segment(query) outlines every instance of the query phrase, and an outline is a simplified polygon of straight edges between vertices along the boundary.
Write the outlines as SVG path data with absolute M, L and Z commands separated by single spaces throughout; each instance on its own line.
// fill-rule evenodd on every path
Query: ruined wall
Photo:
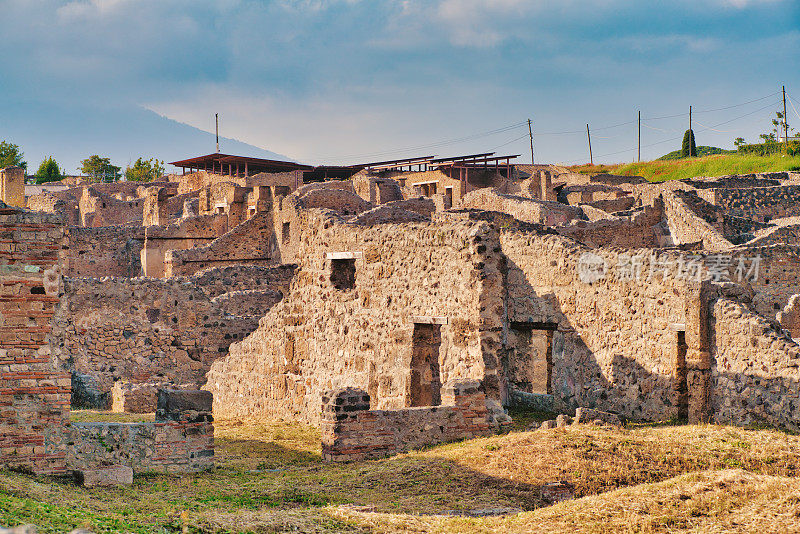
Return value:
M 671 234 L 675 244 L 684 244 L 701 242 L 706 250 L 725 250 L 734 246 L 721 235 L 720 231 L 715 228 L 702 218 L 695 214 L 685 202 L 671 191 L 663 191 L 664 214 Z
M 749 246 L 736 248 L 733 252 L 729 273 L 729 279 L 738 283 L 739 258 L 744 258 L 746 267 L 749 272 L 755 260 L 758 264 L 749 278 L 747 282 L 754 292 L 750 306 L 758 313 L 767 319 L 774 319 L 776 314 L 787 304 L 792 295 L 800 293 L 800 247 L 796 245 L 773 245 L 756 247 Z
M 77 204 L 74 200 L 66 200 L 46 192 L 41 194 L 30 196 L 27 200 L 27 208 L 34 211 L 41 211 L 59 214 L 66 225 L 71 226 L 79 226 L 81 223 L 80 213 Z
M 143 220 L 144 198 L 136 198 L 132 200 L 120 200 L 110 195 L 110 193 L 93 186 L 84 187 L 79 202 L 83 226 L 96 228 L 100 227 L 118 225 L 136 225 L 141 226 Z M 134 195 L 136 190 L 129 194 Z
M 0 201 L 10 206 L 25 207 L 25 195 L 24 191 L 25 173 L 24 168 L 12 166 L 0 169 Z
M 747 246 L 767 246 L 775 244 L 793 244 L 800 243 L 800 224 L 793 224 L 784 226 L 775 226 L 763 229 L 759 232 L 749 241 L 744 244 Z
M 227 354 L 229 345 L 255 330 L 259 319 L 286 289 L 294 271 L 292 266 L 269 268 L 249 266 L 234 266 L 211 269 L 186 278 L 159 279 L 149 278 L 65 278 L 64 296 L 56 312 L 52 336 L 53 349 L 59 368 L 92 378 L 80 382 L 90 385 L 95 391 L 77 392 L 75 403 L 106 403 L 115 380 L 145 383 L 204 384 L 206 372 L 214 360 Z M 244 303 L 238 304 L 236 292 L 254 289 L 274 292 L 275 297 L 262 299 L 259 306 L 244 292 Z M 251 315 L 230 315 L 231 310 L 249 310 Z M 214 300 L 228 294 L 228 299 Z
M 580 208 L 566 205 L 555 202 L 543 201 L 510 195 L 500 194 L 491 189 L 485 188 L 470 193 L 462 199 L 458 207 L 466 209 L 477 209 L 497 211 L 507 213 L 515 218 L 525 222 L 544 224 L 552 226 L 568 224 L 569 222 L 583 218 Z
M 455 380 L 444 385 L 442 389 L 442 405 L 437 407 L 424 407 L 395 410 L 370 410 L 370 397 L 365 391 L 355 388 L 346 388 L 325 393 L 322 398 L 322 455 L 325 460 L 338 461 L 351 461 L 386 456 L 429 445 L 491 434 L 498 426 L 487 409 L 485 397 L 477 380 Z
M 411 384 L 412 338 L 415 321 L 439 322 L 441 341 L 438 358 L 441 383 L 457 378 L 480 379 L 489 399 L 499 398 L 496 358 L 501 336 L 502 297 L 497 234 L 484 222 L 453 222 L 417 223 L 402 225 L 351 226 L 318 210 L 302 212 L 298 223 L 298 256 L 301 267 L 285 298 L 261 319 L 259 328 L 242 342 L 232 345 L 229 356 L 213 364 L 205 387 L 215 394 L 214 413 L 219 417 L 244 417 L 252 415 L 292 418 L 318 424 L 322 391 L 350 386 L 367 390 L 377 409 L 399 408 L 410 405 Z M 351 253 L 353 271 L 352 289 L 339 289 L 347 273 L 333 268 L 336 253 Z
M 210 267 L 244 264 L 264 266 L 281 263 L 280 254 L 274 227 L 272 210 L 258 212 L 252 217 L 206 245 L 184 250 L 167 250 L 164 255 L 164 277 L 180 276 L 186 276 Z
M 795 216 L 800 215 L 800 185 L 742 188 L 720 188 L 714 190 L 715 204 L 731 215 L 754 219 L 760 221 L 766 221 L 776 218 Z
M 207 392 L 193 391 L 159 391 L 155 422 L 129 423 L 73 423 L 67 427 L 65 436 L 66 460 L 70 468 L 82 470 L 118 464 L 131 467 L 135 473 L 157 472 L 176 473 L 190 473 L 212 468 L 214 461 L 214 433 L 210 396 Z M 54 432 L 54 437 L 60 437 Z
M 65 451 L 60 441 L 53 443 L 46 439 L 48 429 L 63 429 L 69 418 L 70 376 L 53 368 L 50 349 L 46 339 L 51 329 L 51 322 L 61 286 L 60 252 L 64 242 L 64 228 L 57 215 L 13 209 L 0 202 L 0 407 L 0 466 L 29 469 L 41 473 L 59 473 L 65 470 Z
M 662 219 L 662 210 L 660 204 L 659 207 L 645 206 L 643 210 L 627 216 L 602 219 L 594 222 L 577 221 L 571 225 L 557 228 L 557 232 L 591 247 L 614 246 L 629 248 L 647 248 L 660 246 L 659 240 L 660 232 L 659 226 Z
M 716 422 L 724 424 L 765 424 L 784 427 L 797 431 L 800 427 L 800 346 L 777 330 L 763 318 L 751 312 L 743 305 L 731 298 L 718 298 L 712 308 L 712 388 L 710 400 Z
M 114 276 L 133 277 L 138 276 L 142 273 L 141 254 L 145 238 L 144 228 L 136 226 L 113 226 L 97 228 L 86 228 L 73 226 L 68 229 L 69 242 L 66 260 L 65 275 L 72 277 L 95 277 Z
M 164 263 L 165 254 L 169 250 L 182 250 L 205 245 L 226 233 L 228 228 L 228 219 L 226 215 L 206 215 L 180 219 L 172 224 L 160 226 L 149 226 L 145 228 L 145 242 L 141 254 L 141 262 L 143 274 L 150 277 L 163 277 L 165 272 Z
M 580 258 L 589 250 L 559 236 L 540 236 L 511 231 L 501 233 L 502 248 L 508 259 L 507 288 L 508 322 L 536 329 L 538 324 L 558 327 L 553 334 L 551 392 L 565 409 L 580 406 L 596 407 L 639 419 L 656 420 L 677 415 L 676 396 L 673 386 L 676 338 L 669 324 L 688 322 L 685 316 L 686 294 L 682 282 L 657 275 L 648 281 L 650 251 L 594 249 L 589 257 Z M 579 265 L 587 259 L 596 259 L 607 264 L 607 275 L 591 284 L 580 281 Z M 642 279 L 625 278 L 626 270 L 620 267 L 620 253 L 634 255 L 638 252 L 646 257 L 642 267 Z

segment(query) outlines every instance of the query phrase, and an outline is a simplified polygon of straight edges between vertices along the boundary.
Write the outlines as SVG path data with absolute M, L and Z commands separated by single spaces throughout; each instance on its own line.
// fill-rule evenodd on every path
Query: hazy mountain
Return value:
M 46 156 L 52 155 L 67 174 L 75 174 L 81 160 L 93 154 L 110 157 L 113 164 L 124 167 L 138 157 L 154 157 L 167 162 L 215 152 L 215 134 L 166 118 L 141 107 L 92 107 L 35 103 L 27 102 L 23 105 L 14 105 L 7 102 L 0 114 L 0 140 L 7 140 L 20 146 L 28 163 L 29 172 L 33 173 Z M 220 152 L 271 159 L 287 160 L 291 158 L 234 139 L 220 137 Z M 209 114 L 209 124 L 213 129 L 213 114 Z M 174 170 L 168 165 L 167 171 Z

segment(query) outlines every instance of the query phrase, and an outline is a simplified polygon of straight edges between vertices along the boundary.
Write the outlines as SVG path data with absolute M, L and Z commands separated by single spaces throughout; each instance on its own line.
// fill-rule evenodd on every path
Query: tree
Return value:
M 91 177 L 93 181 L 113 182 L 119 179 L 121 167 L 115 166 L 110 163 L 110 158 L 102 158 L 98 155 L 93 155 L 88 158 L 81 161 L 81 166 L 78 170 L 84 174 Z
M 692 157 L 697 157 L 697 151 L 694 134 L 692 129 L 687 129 L 684 135 L 681 150 L 681 158 Z
M 51 155 L 41 162 L 41 163 L 35 175 L 37 184 L 61 180 L 63 178 L 58 165 Z
M 164 162 L 154 158 L 146 160 L 140 157 L 136 161 L 133 166 L 128 165 L 125 171 L 125 176 L 128 181 L 152 181 L 161 179 L 165 171 Z
M 734 140 L 734 144 L 737 148 L 740 146 L 745 144 L 745 142 L 744 138 L 740 137 L 738 137 Z
M 3 168 L 13 166 L 21 167 L 27 170 L 27 164 L 23 159 L 23 154 L 18 145 L 13 144 L 2 140 L 0 143 L 0 168 Z

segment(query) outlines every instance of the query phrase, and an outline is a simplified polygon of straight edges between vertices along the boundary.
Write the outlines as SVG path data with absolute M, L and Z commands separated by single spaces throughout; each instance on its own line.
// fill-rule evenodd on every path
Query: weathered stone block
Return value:
M 213 420 L 211 415 L 213 400 L 213 395 L 210 391 L 192 390 L 182 391 L 161 389 L 158 393 L 156 420 L 185 420 L 192 422 L 209 421 Z
M 76 470 L 74 474 L 77 483 L 85 487 L 124 485 L 128 485 L 132 484 L 133 478 L 133 471 L 131 467 L 120 465 L 105 467 L 100 467 L 92 469 L 86 469 Z
M 623 420 L 619 415 L 608 412 L 582 407 L 576 410 L 574 422 L 580 424 L 589 424 L 595 421 L 600 421 L 605 424 L 609 424 L 617 426 L 623 426 Z

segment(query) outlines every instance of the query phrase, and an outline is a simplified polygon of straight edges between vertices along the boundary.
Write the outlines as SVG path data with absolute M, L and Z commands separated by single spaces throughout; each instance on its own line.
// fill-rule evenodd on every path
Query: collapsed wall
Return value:
M 166 279 L 144 278 L 66 278 L 64 284 L 64 296 L 56 310 L 52 339 L 55 360 L 60 368 L 75 374 L 74 405 L 93 407 L 108 407 L 110 402 L 108 394 L 117 380 L 156 385 L 202 385 L 211 363 L 226 354 L 231 343 L 242 339 L 257 327 L 259 318 L 283 296 L 294 273 L 294 266 L 264 267 L 241 265 L 209 269 L 191 276 Z M 250 298 L 251 290 L 258 290 L 258 298 Z
M 214 413 L 219 417 L 238 418 L 257 415 L 288 418 L 318 424 L 320 416 L 320 400 L 325 390 L 351 386 L 367 391 L 377 409 L 435 404 L 440 385 L 452 379 L 467 378 L 479 379 L 489 400 L 500 399 L 496 355 L 501 342 L 503 304 L 499 249 L 496 232 L 485 222 L 457 222 L 363 225 L 349 225 L 334 215 L 318 210 L 301 211 L 297 219 L 299 272 L 293 279 L 286 297 L 261 319 L 258 329 L 241 342 L 232 345 L 228 356 L 212 364 L 206 388 L 214 393 Z
M 461 201 L 459 207 L 465 209 L 478 209 L 504 212 L 524 222 L 544 224 L 550 226 L 565 225 L 575 220 L 579 220 L 584 218 L 580 208 L 556 202 L 539 200 L 518 196 L 498 193 L 489 187 L 468 193 Z
M 180 250 L 167 250 L 164 254 L 164 270 L 162 274 L 166 277 L 187 276 L 207 268 L 241 264 L 267 266 L 281 263 L 279 250 L 274 227 L 272 210 L 258 211 L 253 216 L 206 245 Z

